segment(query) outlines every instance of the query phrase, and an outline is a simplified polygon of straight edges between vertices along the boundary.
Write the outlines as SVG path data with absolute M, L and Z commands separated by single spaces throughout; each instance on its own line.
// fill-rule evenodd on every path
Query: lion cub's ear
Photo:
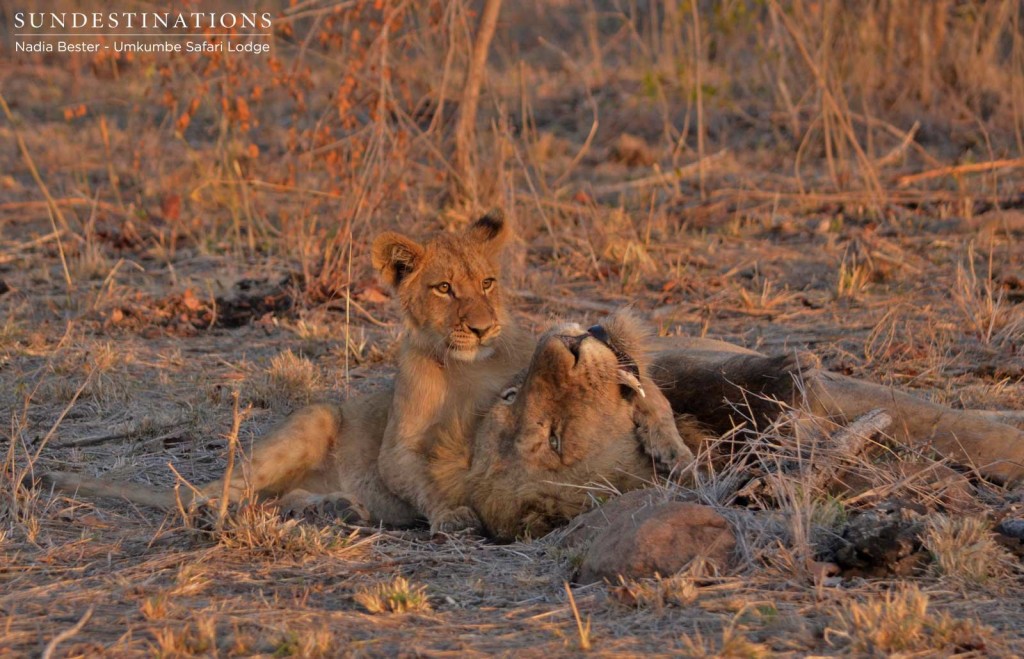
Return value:
M 470 239 L 480 243 L 487 243 L 499 248 L 504 245 L 511 233 L 509 223 L 500 209 L 494 209 L 468 226 L 465 232 Z
M 384 232 L 376 237 L 372 246 L 372 264 L 386 283 L 393 287 L 397 287 L 404 278 L 418 267 L 424 252 L 423 246 L 411 239 L 395 232 Z

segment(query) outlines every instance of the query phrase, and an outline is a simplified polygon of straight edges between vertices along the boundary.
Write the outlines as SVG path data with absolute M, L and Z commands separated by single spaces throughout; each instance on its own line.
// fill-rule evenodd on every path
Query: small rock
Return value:
M 1020 559 L 1024 560 L 1024 519 L 1016 518 L 1007 518 L 994 527 L 996 534 L 995 538 L 998 543 L 1011 552 Z
M 996 531 L 1005 535 L 1019 539 L 1024 541 L 1024 519 L 1005 519 L 996 527 Z
M 709 506 L 677 501 L 666 501 L 663 493 L 641 490 L 621 496 L 578 518 L 576 527 L 564 541 L 569 545 L 588 544 L 576 581 L 580 583 L 591 583 L 603 580 L 617 581 L 619 576 L 635 579 L 653 577 L 657 574 L 668 576 L 681 570 L 695 558 L 702 557 L 719 569 L 727 568 L 737 541 L 724 517 Z

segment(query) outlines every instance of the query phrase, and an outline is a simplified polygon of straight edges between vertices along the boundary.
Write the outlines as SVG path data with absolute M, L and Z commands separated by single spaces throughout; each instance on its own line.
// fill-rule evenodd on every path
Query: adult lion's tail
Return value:
M 47 472 L 40 477 L 41 485 L 70 494 L 84 495 L 89 497 L 118 498 L 125 499 L 136 504 L 168 510 L 177 507 L 177 498 L 174 491 L 133 483 L 113 482 L 69 472 Z M 193 492 L 187 488 L 182 488 L 180 492 L 181 503 L 187 507 L 195 497 Z
M 1006 424 L 1018 421 L 1018 414 L 1011 412 L 990 412 L 952 409 L 885 386 L 856 380 L 835 373 L 819 372 L 808 383 L 813 410 L 842 421 L 850 421 L 874 409 L 884 409 L 892 415 L 894 422 L 890 430 L 897 440 L 918 445 L 929 444 L 941 454 L 958 462 L 975 466 L 983 476 L 1002 483 L 1018 483 L 1024 480 L 1024 430 Z

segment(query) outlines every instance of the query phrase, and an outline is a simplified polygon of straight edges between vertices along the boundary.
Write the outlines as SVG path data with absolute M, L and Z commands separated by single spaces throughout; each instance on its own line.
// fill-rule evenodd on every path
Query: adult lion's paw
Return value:
M 694 455 L 688 445 L 690 439 L 686 433 L 696 433 L 700 431 L 696 424 L 681 423 L 674 413 L 669 402 L 660 391 L 652 384 L 646 397 L 634 399 L 634 415 L 637 437 L 643 448 L 655 461 L 660 469 L 670 471 L 686 467 L 694 460 Z
M 476 513 L 467 506 L 460 506 L 449 510 L 445 510 L 431 518 L 431 531 L 434 535 L 438 533 L 451 534 L 461 533 L 474 534 L 480 534 L 483 527 L 482 523 Z

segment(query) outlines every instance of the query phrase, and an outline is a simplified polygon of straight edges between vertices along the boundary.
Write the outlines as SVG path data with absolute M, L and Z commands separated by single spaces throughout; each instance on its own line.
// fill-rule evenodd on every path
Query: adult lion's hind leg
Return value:
M 1014 415 L 954 409 L 933 403 L 890 388 L 827 372 L 818 372 L 807 380 L 808 398 L 814 412 L 832 417 L 840 422 L 850 421 L 874 409 L 884 409 L 892 415 L 893 421 L 890 431 L 897 440 L 914 445 L 929 445 L 944 456 L 958 462 L 974 466 L 984 476 L 1000 483 L 1020 482 L 1024 477 L 1024 431 L 999 421 L 1013 419 Z

